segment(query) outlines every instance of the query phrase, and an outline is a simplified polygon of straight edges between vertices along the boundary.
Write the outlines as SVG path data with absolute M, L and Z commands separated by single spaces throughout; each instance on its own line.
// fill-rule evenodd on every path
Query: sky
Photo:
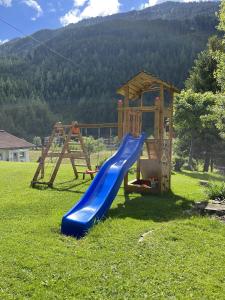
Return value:
M 24 36 L 5 23 L 8 23 L 17 28 L 26 35 L 30 34 L 41 29 L 53 29 L 65 26 L 71 23 L 76 23 L 83 19 L 92 17 L 109 15 L 121 12 L 125 12 L 136 9 L 137 10 L 149 7 L 166 0 L 0 0 L 0 45 L 11 39 Z M 187 2 L 191 0 L 178 0 Z

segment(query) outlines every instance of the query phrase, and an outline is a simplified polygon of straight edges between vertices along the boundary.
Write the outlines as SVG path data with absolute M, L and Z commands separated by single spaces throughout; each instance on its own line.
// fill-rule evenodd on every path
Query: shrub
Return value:
M 175 156 L 173 159 L 173 167 L 176 172 L 180 172 L 182 167 L 183 167 L 184 163 L 185 163 L 185 159 L 181 157 Z
M 205 194 L 207 195 L 208 199 L 221 201 L 225 201 L 225 182 L 220 183 L 210 182 L 206 188 L 205 189 Z

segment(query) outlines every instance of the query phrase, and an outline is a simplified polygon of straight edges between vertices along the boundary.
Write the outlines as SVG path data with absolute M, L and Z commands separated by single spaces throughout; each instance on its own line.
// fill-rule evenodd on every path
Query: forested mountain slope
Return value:
M 88 20 L 56 30 L 43 30 L 34 34 L 33 37 L 44 43 L 39 44 L 29 38 L 14 40 L 0 47 L 0 103 L 1 107 L 0 116 L 0 127 L 17 134 L 21 132 L 24 137 L 30 137 L 34 135 L 46 135 L 55 118 L 69 122 L 74 119 L 91 122 L 114 121 L 116 117 L 116 88 L 136 73 L 143 69 L 173 83 L 181 88 L 196 55 L 205 47 L 208 37 L 215 33 L 216 19 L 215 12 L 218 8 L 218 3 L 214 2 L 188 3 L 167 2 L 138 12 L 131 12 L 107 17 Z M 69 59 L 68 61 L 46 49 L 47 46 Z

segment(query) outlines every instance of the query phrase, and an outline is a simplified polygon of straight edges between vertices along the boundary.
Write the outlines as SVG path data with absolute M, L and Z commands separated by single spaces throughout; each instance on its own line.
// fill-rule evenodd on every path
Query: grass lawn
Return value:
M 109 212 L 107 219 L 94 227 L 84 239 L 78 240 L 60 234 L 60 225 L 62 216 L 80 197 L 90 183 L 78 181 L 76 186 L 69 190 L 63 189 L 56 185 L 57 189 L 40 190 L 30 189 L 29 184 L 36 167 L 34 163 L 2 163 L 0 165 L 0 209 L 1 213 L 0 236 L 0 299 L 225 299 L 225 224 L 212 218 L 191 215 L 189 208 L 192 202 L 205 199 L 202 190 L 198 183 L 199 179 L 208 179 L 222 180 L 218 175 L 186 172 L 174 174 L 172 180 L 173 189 L 170 194 L 162 196 L 141 196 L 136 193 L 125 198 L 122 187 Z M 62 166 L 61 178 L 69 178 L 71 167 L 66 164 Z M 148 233 L 141 242 L 138 242 L 143 233 Z

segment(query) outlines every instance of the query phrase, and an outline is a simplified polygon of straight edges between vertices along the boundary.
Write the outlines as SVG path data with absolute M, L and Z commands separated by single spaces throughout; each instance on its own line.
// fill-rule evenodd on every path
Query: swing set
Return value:
M 83 137 L 82 132 L 85 130 L 87 136 L 87 129 L 98 129 L 98 137 L 100 137 L 102 128 L 109 128 L 111 133 L 111 128 L 117 128 L 118 125 L 113 123 L 103 124 L 78 124 L 78 122 L 74 122 L 70 125 L 63 125 L 60 121 L 54 125 L 54 126 L 51 134 L 45 146 L 42 150 L 42 154 L 38 161 L 39 163 L 33 178 L 31 182 L 31 187 L 36 187 L 40 185 L 45 185 L 52 188 L 56 178 L 60 167 L 64 159 L 69 159 L 70 163 L 72 167 L 75 179 L 79 179 L 79 174 L 82 174 L 84 180 L 86 175 L 89 175 L 92 180 L 98 171 L 99 166 L 99 161 L 100 157 L 98 151 L 98 159 L 96 168 L 93 170 L 88 152 Z M 50 166 L 51 168 L 50 172 L 47 172 Z M 84 168 L 84 170 L 80 170 L 80 168 Z

